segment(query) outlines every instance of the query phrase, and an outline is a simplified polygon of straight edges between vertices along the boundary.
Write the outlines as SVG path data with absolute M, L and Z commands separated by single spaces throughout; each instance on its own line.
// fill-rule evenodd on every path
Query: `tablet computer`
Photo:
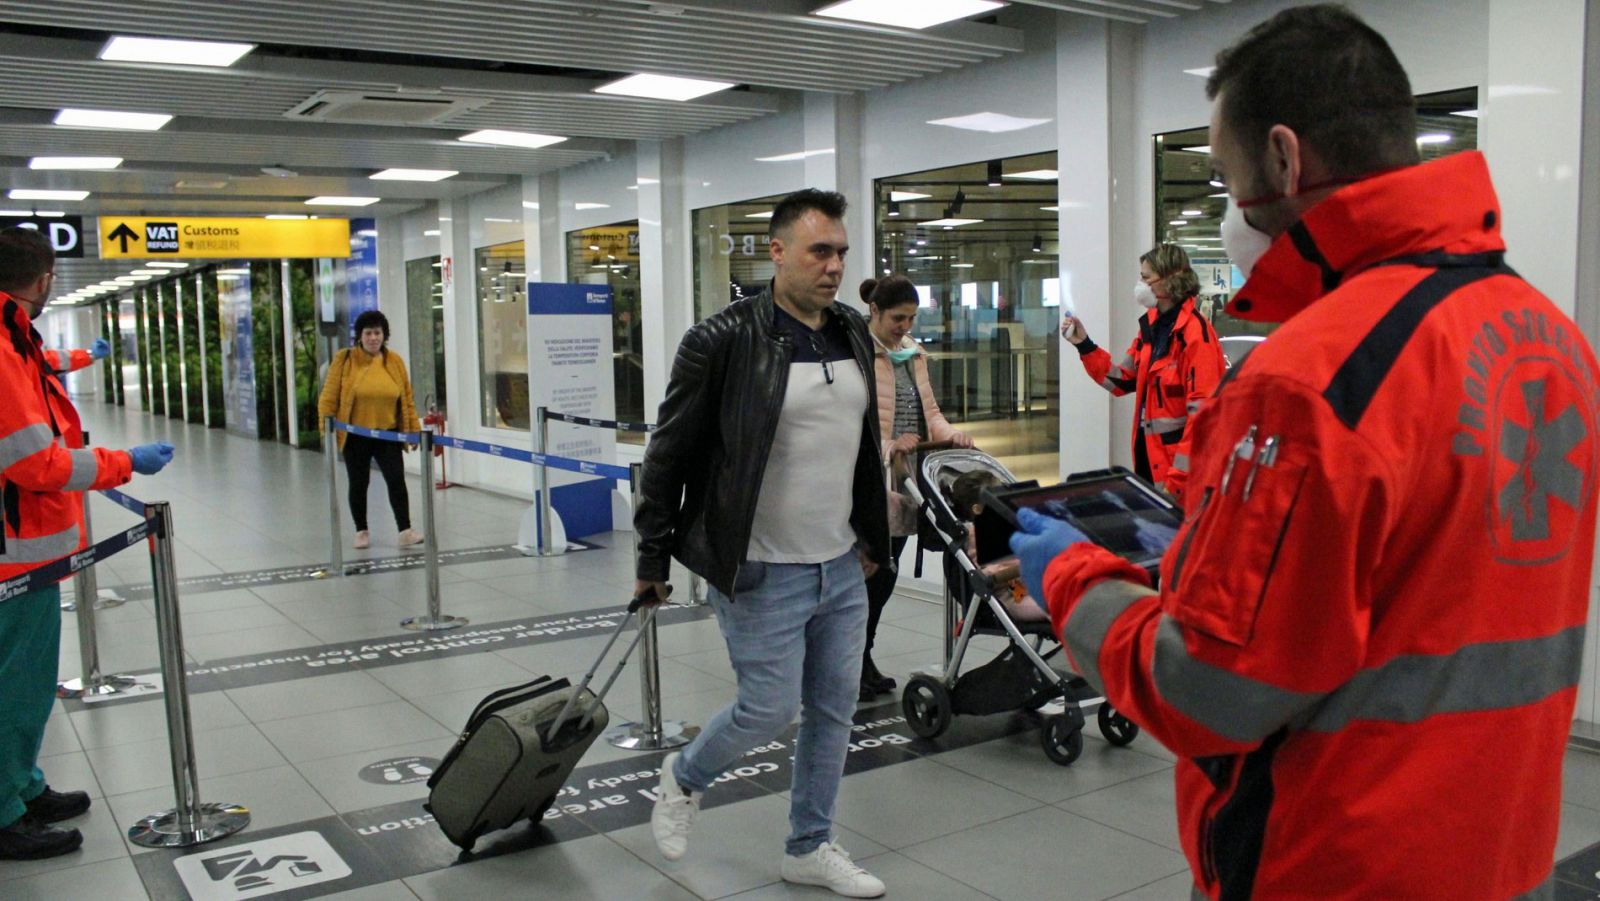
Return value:
M 1181 510 L 1165 494 L 1127 470 L 1121 468 L 1076 474 L 1063 483 L 1045 487 L 1021 488 L 1000 487 L 985 492 L 985 513 L 993 516 L 979 518 L 979 549 L 980 563 L 999 557 L 983 558 L 986 547 L 992 553 L 997 552 L 1000 532 L 1004 532 L 1005 554 L 1009 554 L 1009 536 L 1016 528 L 1017 511 L 1026 506 L 1039 513 L 1071 523 L 1092 542 L 1154 573 L 1183 520 Z

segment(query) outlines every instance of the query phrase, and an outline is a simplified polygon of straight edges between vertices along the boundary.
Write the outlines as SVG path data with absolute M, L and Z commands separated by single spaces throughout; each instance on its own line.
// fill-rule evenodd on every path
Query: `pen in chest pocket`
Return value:
M 1265 467 L 1270 468 L 1274 465 L 1279 447 L 1279 436 L 1274 435 L 1266 438 L 1262 443 L 1260 451 L 1253 460 L 1242 491 L 1242 501 L 1249 501 L 1259 467 Z
M 1257 425 L 1251 425 L 1243 438 L 1235 445 L 1226 465 L 1220 488 L 1220 494 L 1225 496 L 1231 481 L 1231 476 L 1235 466 L 1239 460 L 1250 460 L 1255 454 L 1255 436 L 1257 432 Z

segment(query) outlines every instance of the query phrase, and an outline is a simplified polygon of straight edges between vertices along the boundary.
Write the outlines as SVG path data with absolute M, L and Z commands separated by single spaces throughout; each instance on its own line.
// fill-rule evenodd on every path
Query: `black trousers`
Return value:
M 896 566 L 881 566 L 873 576 L 866 581 L 868 596 L 868 612 L 866 650 L 870 655 L 881 614 L 897 583 L 897 567 L 899 558 L 910 536 L 892 537 L 891 560 Z
M 347 433 L 343 453 L 349 484 L 349 504 L 356 531 L 368 531 L 367 499 L 372 461 L 376 462 L 383 476 L 398 530 L 405 531 L 411 527 L 408 492 L 404 476 L 401 444 Z

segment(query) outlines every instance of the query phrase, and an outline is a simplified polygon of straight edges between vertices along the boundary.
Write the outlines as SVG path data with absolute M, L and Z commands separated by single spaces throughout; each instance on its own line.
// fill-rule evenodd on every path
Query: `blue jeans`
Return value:
M 684 789 L 701 793 L 749 750 L 772 740 L 800 715 L 800 727 L 794 750 L 788 855 L 806 855 L 831 838 L 833 809 L 842 777 L 858 697 L 868 600 L 862 569 L 854 550 L 823 564 L 781 564 L 747 561 L 740 569 L 734 602 L 713 588 L 709 593 L 738 681 L 736 701 L 713 716 L 698 737 L 682 752 L 673 775 Z

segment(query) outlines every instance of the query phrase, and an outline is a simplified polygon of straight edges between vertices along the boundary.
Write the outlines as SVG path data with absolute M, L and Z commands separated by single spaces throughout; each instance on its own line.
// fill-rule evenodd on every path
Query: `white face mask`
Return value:
M 1157 306 L 1158 300 L 1151 287 L 1141 280 L 1136 283 L 1134 290 L 1134 300 L 1142 307 L 1148 309 L 1153 308 Z
M 1247 279 L 1254 266 L 1270 247 L 1274 239 L 1250 224 L 1230 195 L 1227 208 L 1221 227 L 1221 235 L 1224 252 Z

